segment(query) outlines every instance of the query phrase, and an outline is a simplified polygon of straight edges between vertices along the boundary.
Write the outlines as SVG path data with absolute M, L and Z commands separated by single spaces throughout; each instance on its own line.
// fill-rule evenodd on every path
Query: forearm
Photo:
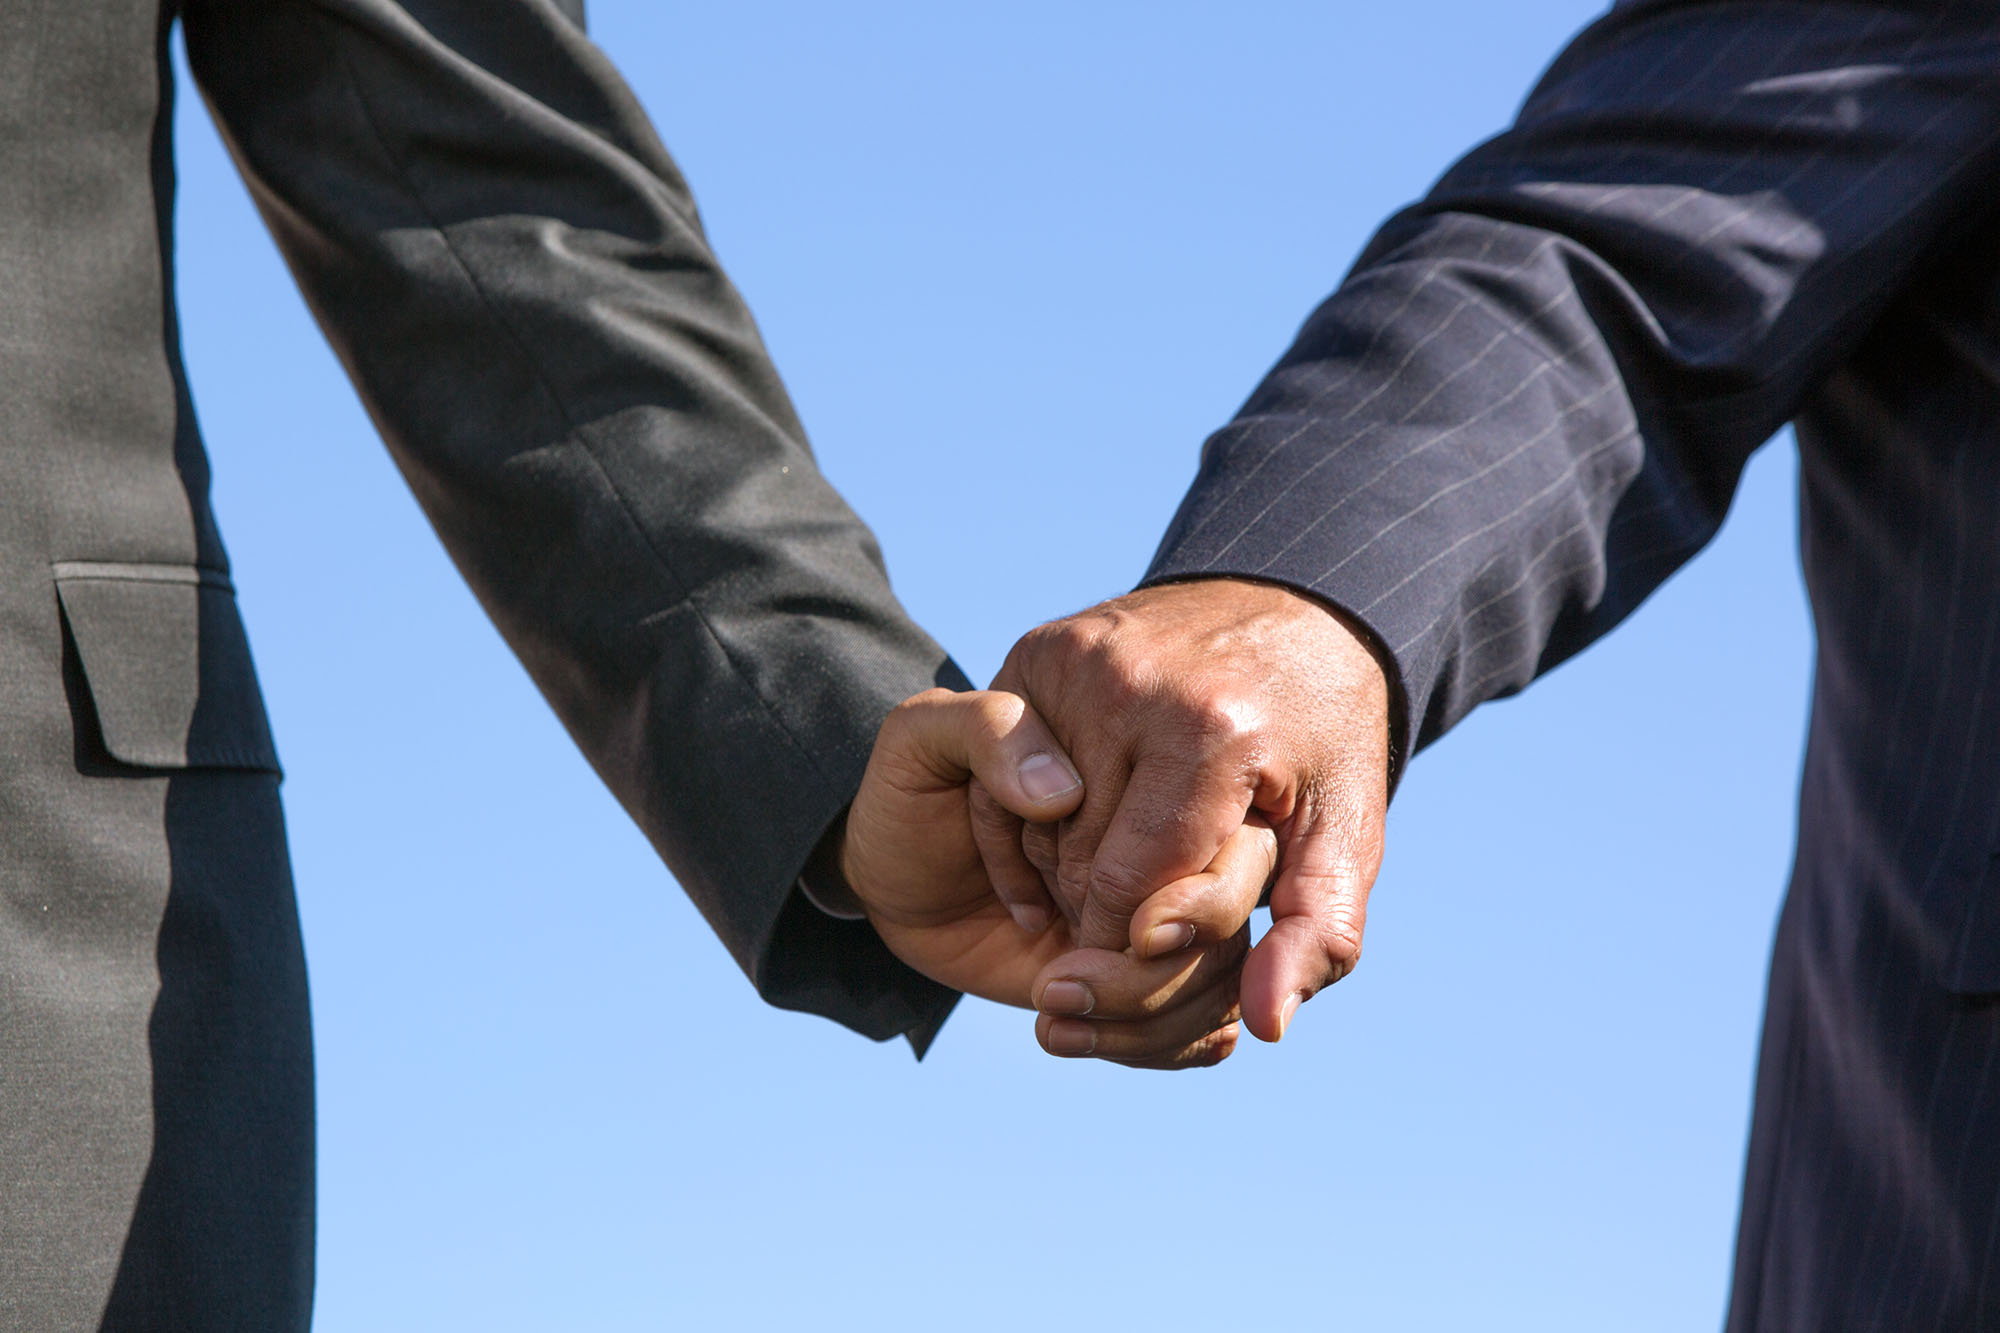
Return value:
M 1517 689 L 1614 625 L 1715 532 L 1746 457 L 1787 419 L 1816 378 L 1847 353 L 1914 271 L 1986 211 L 2000 138 L 2000 19 L 1984 8 L 1937 13 L 1935 5 L 1652 4 L 1621 6 L 1560 56 L 1513 128 L 1453 167 L 1424 202 L 1389 223 L 1236 418 L 1207 443 L 1200 474 L 1160 549 L 1151 579 L 1235 573 L 1286 582 L 1345 608 L 1385 643 L 1399 675 L 1414 745 L 1431 741 L 1481 700 Z
M 937 997 L 868 937 L 795 917 L 797 876 L 817 840 L 853 796 L 879 723 L 906 696 L 961 676 L 894 599 L 871 534 L 822 477 L 747 311 L 710 251 L 685 185 L 635 102 L 600 54 L 552 7 L 528 1 L 191 0 L 187 12 L 190 60 L 287 259 L 419 500 L 470 585 L 584 751 L 768 999 L 828 1012 L 880 1037 L 918 1020 L 885 999 L 902 986 L 929 1012 Z

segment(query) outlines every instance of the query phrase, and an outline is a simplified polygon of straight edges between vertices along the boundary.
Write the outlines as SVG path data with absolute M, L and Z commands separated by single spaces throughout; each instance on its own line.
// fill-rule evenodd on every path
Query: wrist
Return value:
M 866 913 L 860 897 L 853 890 L 845 872 L 845 856 L 847 813 L 844 809 L 815 846 L 798 878 L 799 888 L 808 901 L 825 915 L 844 920 L 865 920 Z

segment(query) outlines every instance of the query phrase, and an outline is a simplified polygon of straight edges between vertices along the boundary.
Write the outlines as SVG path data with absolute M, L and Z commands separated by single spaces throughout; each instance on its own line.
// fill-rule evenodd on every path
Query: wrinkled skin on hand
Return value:
M 1052 1054 L 1095 1056 L 1141 1067 L 1174 1068 L 1215 1063 L 1229 1054 L 1237 1040 L 1235 984 L 1248 936 L 1238 928 L 1270 872 L 1277 844 L 1268 829 L 1246 828 L 1171 888 L 1177 908 L 1202 923 L 1213 940 L 1159 957 L 1141 957 L 1119 947 L 1082 950 L 1070 921 L 1046 914 L 1026 930 L 993 892 L 972 834 L 969 787 L 974 775 L 991 800 L 1016 818 L 1047 823 L 1075 811 L 1085 799 L 1073 767 L 1034 711 L 1016 696 L 992 691 L 958 694 L 936 689 L 907 700 L 885 722 L 847 819 L 841 850 L 841 869 L 878 933 L 900 960 L 948 986 L 1003 1003 L 1042 1009 L 1036 1032 Z
M 1019 640 L 993 686 L 1022 695 L 1040 713 L 1083 777 L 1087 793 L 1079 808 L 1054 821 L 1023 820 L 1018 810 L 975 792 L 973 812 L 981 854 L 997 895 L 1018 910 L 1060 908 L 1083 949 L 1156 948 L 1185 924 L 1204 945 L 1204 926 L 1178 913 L 1169 887 L 1208 864 L 1247 821 L 1269 825 L 1278 846 L 1270 930 L 1244 962 L 1240 995 L 1244 1024 L 1264 1041 L 1280 1039 L 1301 1002 L 1348 974 L 1359 961 L 1367 899 L 1381 861 L 1390 762 L 1387 676 L 1367 642 L 1327 605 L 1277 585 L 1217 578 L 1150 587 L 1040 627 Z

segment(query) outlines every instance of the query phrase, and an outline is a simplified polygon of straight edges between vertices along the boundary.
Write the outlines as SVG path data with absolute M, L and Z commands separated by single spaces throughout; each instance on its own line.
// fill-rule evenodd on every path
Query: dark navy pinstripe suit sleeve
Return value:
M 1198 477 L 1162 543 L 1147 581 L 1219 574 L 1254 576 L 1305 588 L 1354 614 L 1383 641 L 1398 668 L 1410 749 L 1430 742 L 1481 701 L 1516 690 L 1614 625 L 1716 531 L 1746 457 L 1793 414 L 1814 381 L 1851 349 L 1911 275 L 1989 211 L 2000 190 L 2000 7 L 1989 3 L 1652 3 L 1620 4 L 1558 57 L 1510 130 L 1469 154 L 1417 205 L 1388 222 L 1233 421 L 1207 441 Z

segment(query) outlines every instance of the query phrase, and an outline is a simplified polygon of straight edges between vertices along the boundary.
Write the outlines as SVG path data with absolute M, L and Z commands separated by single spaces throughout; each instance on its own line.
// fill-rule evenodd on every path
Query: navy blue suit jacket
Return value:
M 1515 691 L 1613 627 L 1717 531 L 1747 456 L 1789 421 L 1801 445 L 1803 561 L 1820 643 L 1795 872 L 1774 971 L 1731 1319 L 1732 1329 L 2000 1328 L 2000 1045 L 1991 998 L 2000 983 L 2000 232 L 2000 3 L 1641 0 L 1618 5 L 1558 58 L 1509 130 L 1453 165 L 1426 199 L 1388 222 L 1235 419 L 1206 443 L 1199 475 L 1154 560 L 1151 581 L 1222 574 L 1282 581 L 1343 607 L 1378 637 L 1400 677 L 1399 752 L 1422 748 L 1483 701 Z

